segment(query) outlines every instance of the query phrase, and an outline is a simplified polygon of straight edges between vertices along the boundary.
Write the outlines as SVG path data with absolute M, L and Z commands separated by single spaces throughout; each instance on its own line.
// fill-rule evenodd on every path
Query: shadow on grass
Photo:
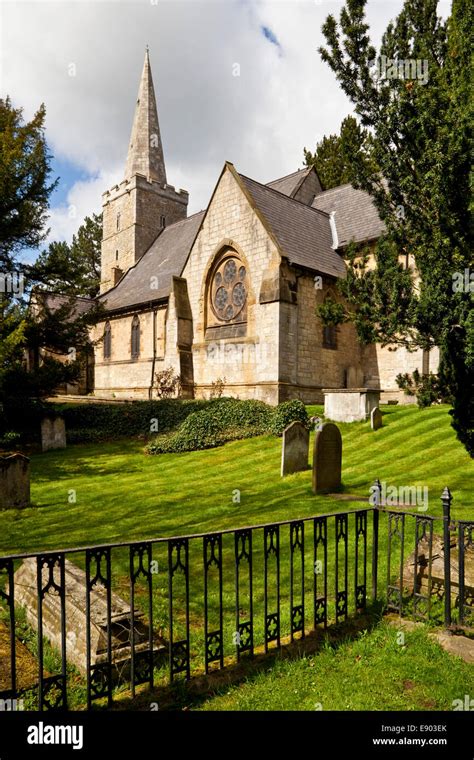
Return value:
M 179 680 L 172 685 L 158 686 L 151 690 L 142 691 L 132 698 L 129 692 L 123 692 L 114 704 L 113 710 L 150 711 L 153 704 L 157 704 L 160 711 L 195 709 L 211 697 L 219 695 L 233 685 L 243 682 L 251 682 L 260 674 L 271 670 L 278 660 L 297 660 L 303 657 L 316 654 L 326 645 L 336 649 L 349 641 L 356 639 L 363 630 L 372 631 L 381 621 L 384 609 L 383 603 L 378 601 L 368 607 L 365 613 L 341 623 L 330 625 L 326 630 L 319 628 L 306 634 L 305 638 L 291 642 L 288 637 L 283 641 L 280 649 L 270 649 L 266 654 L 260 646 L 253 657 L 243 655 L 239 663 L 228 657 L 229 663 L 222 669 L 211 670 L 208 674 L 199 673 L 191 677 L 190 681 Z

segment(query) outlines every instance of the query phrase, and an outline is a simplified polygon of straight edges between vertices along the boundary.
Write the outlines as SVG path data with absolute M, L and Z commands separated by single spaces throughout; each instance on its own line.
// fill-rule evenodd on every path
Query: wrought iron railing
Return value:
M 81 627 L 80 619 L 68 620 L 69 596 L 66 563 L 84 568 L 83 636 L 85 647 L 83 681 L 88 709 L 98 700 L 111 706 L 117 684 L 128 683 L 133 697 L 139 684 L 154 685 L 216 669 L 305 637 L 309 631 L 346 621 L 350 615 L 363 613 L 371 603 L 385 600 L 388 609 L 404 615 L 409 609 L 417 620 L 430 619 L 433 598 L 432 551 L 436 520 L 443 526 L 444 556 L 444 625 L 451 626 L 452 576 L 450 548 L 455 535 L 458 558 L 457 623 L 470 622 L 473 610 L 472 589 L 465 584 L 466 552 L 473 550 L 473 521 L 450 521 L 451 494 L 443 492 L 443 518 L 383 507 L 378 503 L 366 508 L 207 533 L 0 557 L 0 612 L 10 640 L 9 668 L 9 683 L 0 687 L 0 699 L 13 701 L 29 693 L 31 707 L 38 710 L 67 708 L 71 682 L 82 680 L 68 665 L 68 653 L 74 644 L 73 626 Z M 18 678 L 16 642 L 18 615 L 15 573 L 24 561 L 35 562 L 36 607 L 28 612 L 35 622 L 38 675 L 27 685 Z M 404 579 L 407 541 L 414 549 L 413 594 L 406 594 Z M 44 632 L 45 610 L 47 625 L 57 625 L 56 660 L 50 655 L 51 647 Z M 96 658 L 97 632 L 92 623 L 98 616 L 102 609 L 102 655 Z M 127 610 L 117 614 L 116 595 L 122 591 L 128 585 Z M 116 640 L 120 642 L 121 661 L 114 648 Z M 379 581 L 380 570 L 386 570 L 386 582 Z M 45 667 L 45 646 L 48 650 L 49 664 Z M 53 595 L 55 599 L 54 615 L 50 603 Z M 142 622 L 139 630 L 137 614 Z

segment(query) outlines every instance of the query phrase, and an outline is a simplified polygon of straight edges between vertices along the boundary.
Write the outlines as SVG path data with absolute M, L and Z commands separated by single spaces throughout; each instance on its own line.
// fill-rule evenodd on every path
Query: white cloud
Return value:
M 85 217 L 100 211 L 100 197 L 105 188 L 113 187 L 120 179 L 121 171 L 117 166 L 116 172 L 101 172 L 94 178 L 75 182 L 67 194 L 66 203 L 52 207 L 47 224 L 50 230 L 48 237 L 44 245 L 56 240 L 70 240 Z
M 352 109 L 328 67 L 322 63 L 316 49 L 323 41 L 321 26 L 329 12 L 338 15 L 343 0 L 231 0 L 211 2 L 171 0 L 99 1 L 77 0 L 73 2 L 19 2 L 2 4 L 1 75 L 0 90 L 10 94 L 15 104 L 23 106 L 28 119 L 43 100 L 47 111 L 47 136 L 53 155 L 74 165 L 91 178 L 73 184 L 64 206 L 51 209 L 52 237 L 71 236 L 84 216 L 100 206 L 101 193 L 120 180 L 125 159 L 145 45 L 149 43 L 169 182 L 190 191 L 190 214 L 206 205 L 225 160 L 231 160 L 239 171 L 265 182 L 301 167 L 304 146 L 313 148 L 318 138 L 338 129 L 341 121 Z M 377 37 L 401 8 L 402 0 L 369 0 L 368 13 Z M 264 38 L 261 26 L 270 28 L 281 48 Z M 70 218 L 69 205 L 77 206 L 77 218 Z M 236 63 L 240 64 L 240 76 L 234 76 Z

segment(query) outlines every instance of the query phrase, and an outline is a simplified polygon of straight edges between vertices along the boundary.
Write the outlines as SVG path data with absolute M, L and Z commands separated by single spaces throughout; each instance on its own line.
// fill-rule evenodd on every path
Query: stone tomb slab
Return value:
M 87 666 L 86 573 L 65 558 L 65 607 L 67 660 L 76 666 L 82 674 L 87 674 Z M 129 604 L 112 591 L 111 596 L 111 661 L 121 671 L 130 660 L 131 652 L 130 640 L 131 634 L 131 609 Z M 107 590 L 100 582 L 90 593 L 91 665 L 107 662 Z M 14 574 L 15 603 L 25 608 L 27 620 L 34 630 L 38 629 L 37 568 L 35 558 L 27 558 Z M 51 588 L 44 596 L 42 608 L 43 612 L 43 634 L 51 643 L 55 649 L 61 652 L 61 600 L 59 595 Z M 149 628 L 142 613 L 135 607 L 134 616 L 135 655 L 149 650 Z M 53 572 L 54 582 L 60 586 L 60 568 L 55 566 Z M 47 583 L 49 577 L 49 569 L 43 566 L 42 575 L 43 586 Z M 162 642 L 155 639 L 154 654 L 162 649 Z
M 370 418 L 371 424 L 371 430 L 377 430 L 381 428 L 383 424 L 382 414 L 379 407 L 375 407 L 371 412 Z
M 286 427 L 283 433 L 282 444 L 281 477 L 297 472 L 308 469 L 309 435 L 309 431 L 301 422 L 295 421 Z
M 42 450 L 43 452 L 54 449 L 66 448 L 66 432 L 64 419 L 60 416 L 50 415 L 43 418 L 41 422 L 41 434 Z
M 344 422 L 365 421 L 369 419 L 372 409 L 379 406 L 380 400 L 380 391 L 376 389 L 363 388 L 339 389 L 324 389 L 324 414 L 325 418 L 336 422 Z
M 30 503 L 30 459 L 20 453 L 16 453 L 6 457 L 0 457 L 0 509 L 19 508 L 29 507 Z
M 337 426 L 332 423 L 325 423 L 320 431 L 316 433 L 314 445 L 313 456 L 312 485 L 314 494 L 336 491 L 341 487 L 342 447 L 342 439 L 341 434 Z

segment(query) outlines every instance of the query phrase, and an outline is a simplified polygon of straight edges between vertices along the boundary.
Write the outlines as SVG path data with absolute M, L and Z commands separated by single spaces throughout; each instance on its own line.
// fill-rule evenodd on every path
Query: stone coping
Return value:
M 359 388 L 353 388 L 331 389 L 322 389 L 322 393 L 358 393 L 375 392 L 380 393 L 382 389 L 376 388 L 361 387 Z
M 14 453 L 8 454 L 5 456 L 1 454 L 0 455 L 0 461 L 5 462 L 9 462 L 12 460 L 18 460 L 16 459 L 23 460 L 28 462 L 31 460 L 21 452 L 16 452 Z

